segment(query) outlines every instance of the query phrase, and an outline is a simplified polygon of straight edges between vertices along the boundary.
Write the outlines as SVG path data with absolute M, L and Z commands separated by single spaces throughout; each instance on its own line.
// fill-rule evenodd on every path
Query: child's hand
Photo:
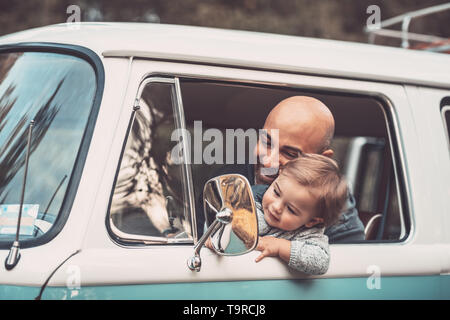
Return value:
M 276 238 L 271 236 L 267 236 L 263 237 L 259 237 L 258 243 L 257 250 L 262 251 L 261 255 L 256 258 L 255 262 L 259 262 L 265 257 L 270 256 L 279 257 L 286 262 L 289 262 L 290 258 L 291 242 L 288 240 L 280 238 Z
M 258 244 L 256 249 L 259 251 L 262 251 L 261 255 L 260 255 L 256 258 L 255 262 L 259 262 L 260 261 L 265 257 L 271 256 L 275 257 L 279 256 L 280 248 L 280 239 L 274 237 L 268 236 L 264 236 L 266 237 L 259 237 Z

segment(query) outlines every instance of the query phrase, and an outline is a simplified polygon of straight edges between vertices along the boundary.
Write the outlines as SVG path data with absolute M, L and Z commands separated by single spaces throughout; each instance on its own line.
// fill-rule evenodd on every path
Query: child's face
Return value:
M 312 192 L 308 188 L 300 184 L 293 179 L 281 174 L 271 185 L 265 193 L 262 202 L 265 220 L 270 226 L 289 231 L 295 230 L 303 226 L 310 227 L 322 222 L 324 220 L 315 216 L 315 208 L 317 199 Z

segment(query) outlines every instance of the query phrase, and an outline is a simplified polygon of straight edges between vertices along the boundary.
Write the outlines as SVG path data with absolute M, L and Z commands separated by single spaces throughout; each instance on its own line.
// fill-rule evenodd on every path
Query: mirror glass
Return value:
M 211 241 L 216 252 L 222 255 L 239 255 L 253 250 L 256 246 L 258 238 L 258 226 L 255 205 L 251 188 L 249 183 L 245 177 L 237 174 L 229 174 L 213 178 L 205 184 L 204 193 L 204 208 L 207 219 L 207 221 L 211 223 L 215 220 L 218 213 L 228 208 L 232 213 L 232 219 L 230 223 L 226 224 L 218 224 L 215 231 L 211 234 Z

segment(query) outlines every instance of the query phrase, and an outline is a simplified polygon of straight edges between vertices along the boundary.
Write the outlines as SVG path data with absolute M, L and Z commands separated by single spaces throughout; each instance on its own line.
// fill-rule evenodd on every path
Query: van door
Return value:
M 410 101 L 412 114 L 416 120 L 415 123 L 416 130 L 421 133 L 418 137 L 418 144 L 420 145 L 421 155 L 417 157 L 422 161 L 421 168 L 418 173 L 421 177 L 422 184 L 418 184 L 418 191 L 421 196 L 416 197 L 424 213 L 428 213 L 433 212 L 433 215 L 436 220 L 432 222 L 425 218 L 424 224 L 429 224 L 429 228 L 438 234 L 440 238 L 438 242 L 442 247 L 442 264 L 441 268 L 442 280 L 442 287 L 445 291 L 449 286 L 450 258 L 450 237 L 447 231 L 450 227 L 450 218 L 449 214 L 450 202 L 450 186 L 448 182 L 450 179 L 450 145 L 449 140 L 450 98 L 450 91 L 442 89 L 411 86 L 406 86 L 406 92 Z
M 405 91 L 401 85 L 264 71 L 250 70 L 205 65 L 134 59 L 127 93 L 121 108 L 120 117 L 107 161 L 103 165 L 104 173 L 81 251 L 57 270 L 44 292 L 43 298 L 53 298 L 208 299 L 285 299 L 438 298 L 439 294 L 441 248 L 433 244 L 441 240 L 430 224 L 424 223 L 434 211 L 425 209 L 416 197 L 417 187 L 422 181 L 418 170 L 421 166 L 420 147 L 416 139 L 418 135 Z M 256 264 L 257 252 L 235 257 L 221 257 L 207 249 L 201 250 L 202 266 L 200 273 L 188 269 L 186 262 L 192 255 L 202 224 L 195 213 L 198 190 L 207 175 L 201 167 L 174 163 L 170 157 L 178 144 L 171 139 L 173 130 L 185 129 L 189 132 L 196 119 L 205 119 L 211 127 L 229 124 L 222 121 L 232 120 L 234 127 L 244 128 L 249 119 L 255 120 L 254 127 L 261 127 L 266 114 L 281 97 L 292 94 L 319 95 L 330 103 L 342 136 L 368 133 L 378 135 L 372 115 L 383 121 L 382 135 L 386 143 L 386 157 L 390 162 L 377 196 L 378 205 L 367 205 L 385 215 L 384 229 L 377 240 L 331 245 L 331 264 L 327 274 L 320 276 L 311 276 L 292 271 L 278 258 L 267 258 Z M 68 288 L 65 284 L 69 268 L 78 268 L 80 281 L 77 287 Z M 220 95 L 230 87 L 236 95 Z M 192 146 L 183 144 L 181 150 L 187 150 Z M 104 59 L 119 60 L 119 56 Z

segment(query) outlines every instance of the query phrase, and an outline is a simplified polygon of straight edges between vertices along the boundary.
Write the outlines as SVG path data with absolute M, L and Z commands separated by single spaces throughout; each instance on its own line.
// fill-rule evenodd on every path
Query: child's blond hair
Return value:
M 280 175 L 292 178 L 303 186 L 312 187 L 311 191 L 317 199 L 316 206 L 316 217 L 323 218 L 325 226 L 329 226 L 337 222 L 341 213 L 344 208 L 348 194 L 348 187 L 346 181 L 339 171 L 339 167 L 335 161 L 325 156 L 316 154 L 305 154 L 295 159 L 289 161 L 281 168 Z

